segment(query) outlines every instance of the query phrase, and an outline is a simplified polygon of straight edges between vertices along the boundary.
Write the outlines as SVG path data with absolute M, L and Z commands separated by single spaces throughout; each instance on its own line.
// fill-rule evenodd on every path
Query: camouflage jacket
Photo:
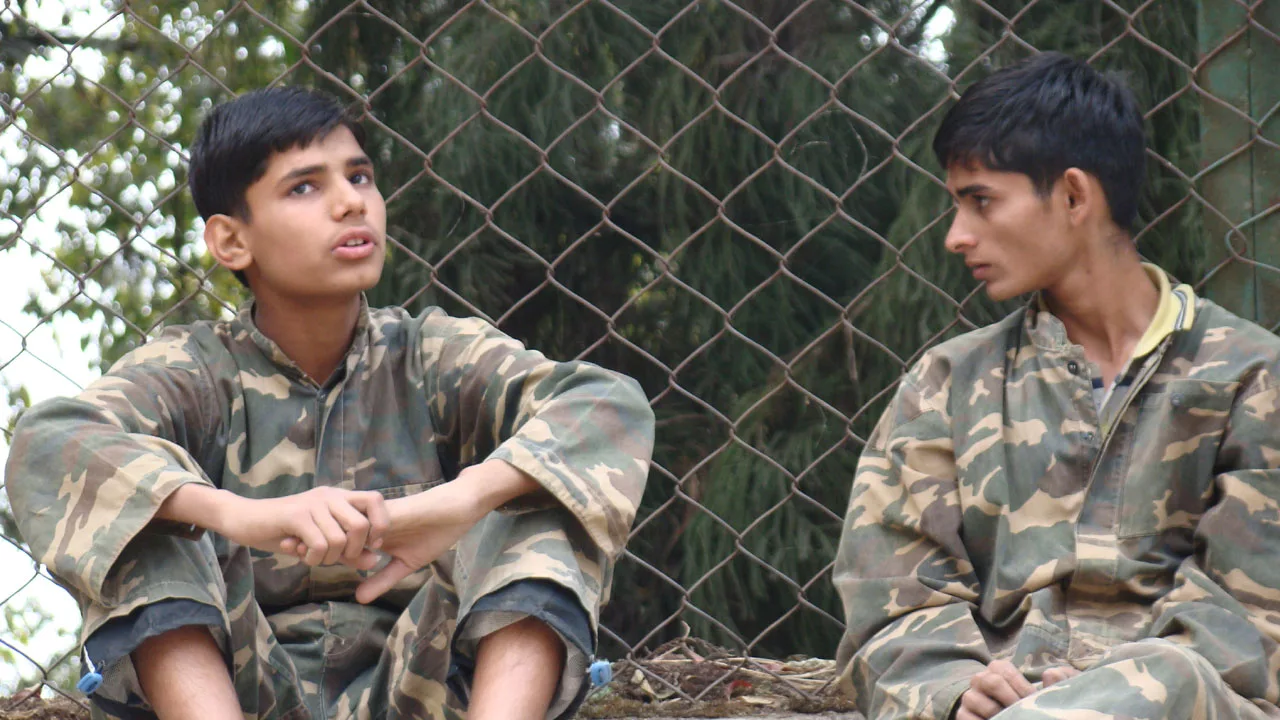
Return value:
M 502 509 L 513 514 L 541 503 L 560 503 L 586 532 L 583 541 L 569 587 L 595 624 L 602 595 L 608 591 L 613 561 L 623 547 L 644 486 L 653 439 L 653 414 L 635 381 L 585 362 L 554 363 L 480 320 L 454 318 L 435 308 L 413 318 L 399 307 L 362 312 L 345 362 L 323 387 L 310 379 L 253 325 L 249 304 L 232 321 L 171 328 L 121 360 L 77 397 L 52 400 L 30 409 L 17 425 L 6 472 L 8 490 L 20 529 L 36 558 L 76 594 L 87 611 L 82 637 L 135 609 L 115 602 L 123 593 L 109 573 L 128 544 L 153 532 L 184 532 L 152 518 L 168 495 L 185 483 L 206 483 L 252 498 L 288 496 L 322 485 L 382 492 L 388 499 L 415 493 L 455 477 L 463 467 L 488 459 L 503 459 L 535 478 L 547 492 L 544 500 Z M 308 567 L 289 556 L 253 551 L 255 595 L 261 606 L 275 608 L 351 597 L 362 574 L 344 566 Z M 478 587 L 489 592 L 525 576 L 517 559 L 512 567 L 495 569 Z M 393 604 L 407 602 L 430 569 L 410 577 L 384 599 Z M 545 575 L 549 558 L 532 563 Z
M 930 349 L 903 380 L 860 458 L 834 572 L 848 626 L 838 654 L 844 685 L 869 717 L 947 718 L 972 677 L 994 658 L 1009 659 L 1035 682 L 1046 667 L 1067 664 L 1085 670 L 1111 647 L 1146 638 L 1163 638 L 1192 647 L 1243 697 L 1280 700 L 1280 433 L 1280 339 L 1180 287 L 1188 312 L 1145 358 L 1133 362 L 1132 386 L 1105 423 L 1091 394 L 1090 364 L 1058 319 L 1035 303 L 997 323 Z

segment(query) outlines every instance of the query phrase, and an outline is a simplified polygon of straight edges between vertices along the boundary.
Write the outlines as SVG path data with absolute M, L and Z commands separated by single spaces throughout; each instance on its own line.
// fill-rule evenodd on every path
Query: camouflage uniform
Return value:
M 868 717 L 948 718 L 974 674 L 994 659 L 1008 659 L 1035 683 L 1047 668 L 1068 664 L 1084 673 L 1024 700 L 999 717 L 1249 717 L 1275 714 L 1280 695 L 1280 431 L 1280 340 L 1167 279 L 1148 265 L 1162 292 L 1157 318 L 1107 402 L 1095 402 L 1092 385 L 1099 371 L 1068 338 L 1063 324 L 1036 301 L 996 324 L 930 349 L 903 380 L 860 459 L 834 573 L 849 625 L 838 654 L 844 683 Z
M 86 647 L 115 646 L 102 689 L 95 693 L 95 716 L 151 717 L 127 653 L 142 638 L 181 624 L 208 624 L 224 649 L 246 718 L 454 718 L 465 702 L 445 689 L 451 666 L 461 666 L 450 686 L 462 692 L 479 637 L 526 616 L 543 618 L 566 639 L 570 660 L 550 714 L 564 713 L 578 693 L 615 557 L 622 550 L 644 486 L 653 438 L 653 415 L 636 382 L 587 363 L 553 363 L 477 319 L 454 319 L 435 309 L 413 318 L 399 308 L 361 312 L 352 346 L 341 366 L 323 387 L 313 382 L 254 326 L 248 305 L 234 321 L 173 328 L 123 359 L 76 398 L 53 400 L 31 409 L 16 427 L 7 472 L 7 488 L 23 535 L 35 554 L 82 603 Z M 185 483 L 208 483 L 250 498 L 286 497 L 319 486 L 378 491 L 390 499 L 422 491 L 485 459 L 503 459 L 535 478 L 547 492 L 489 514 L 450 552 L 367 607 L 354 602 L 352 593 L 365 574 L 342 566 L 308 567 L 292 556 L 262 552 L 152 518 L 168 495 Z M 589 638 L 571 643 L 575 613 Z

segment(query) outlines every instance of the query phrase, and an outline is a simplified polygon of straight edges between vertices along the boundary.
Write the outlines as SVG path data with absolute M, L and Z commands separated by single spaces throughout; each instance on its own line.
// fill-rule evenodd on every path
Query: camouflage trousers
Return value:
M 1177 719 L 1215 720 L 1280 717 L 1277 707 L 1264 701 L 1250 702 L 1233 691 L 1214 668 L 1200 655 L 1184 647 L 1165 640 L 1151 639 L 1121 645 L 1104 656 L 1101 661 L 1075 677 L 1062 681 L 1011 706 L 996 716 L 1000 720 L 1021 720 L 1129 718 L 1137 720 L 1170 720 Z
M 208 567 L 220 569 L 209 585 L 225 611 L 226 626 L 213 632 L 228 652 L 233 681 L 245 718 L 291 720 L 373 718 L 439 720 L 457 720 L 466 716 L 458 699 L 446 690 L 445 682 L 450 664 L 450 642 L 457 620 L 458 596 L 448 579 L 432 573 L 402 611 L 344 601 L 308 603 L 273 612 L 266 611 L 254 598 L 252 563 L 249 551 L 239 547 L 218 563 L 207 538 L 194 544 L 212 561 Z M 94 718 L 153 718 L 128 657 L 110 667 L 97 697 L 108 702 L 94 704 Z

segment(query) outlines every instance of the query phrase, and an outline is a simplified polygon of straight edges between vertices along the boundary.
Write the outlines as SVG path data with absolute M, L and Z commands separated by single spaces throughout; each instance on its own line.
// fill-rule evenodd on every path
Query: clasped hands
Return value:
M 1060 666 L 1046 669 L 1042 675 L 1042 688 L 1037 688 L 1011 663 L 1005 660 L 997 660 L 992 662 L 982 671 L 971 678 L 970 686 L 962 695 L 954 716 L 956 720 L 987 720 L 1008 707 L 1042 689 L 1079 674 L 1078 670 L 1069 666 Z
M 355 598 L 364 604 L 377 598 L 407 576 L 431 562 L 450 548 L 487 513 L 515 496 L 537 487 L 535 482 L 511 466 L 497 460 L 470 467 L 453 480 L 414 495 L 388 500 L 376 491 L 356 491 L 322 486 L 302 493 L 277 498 L 251 499 L 225 493 L 206 506 L 216 515 L 203 525 L 232 541 L 251 548 L 294 555 L 307 565 L 343 564 L 361 570 L 370 570 L 381 561 L 380 552 L 392 558 L 387 565 L 358 585 Z M 222 493 L 209 487 L 201 490 Z

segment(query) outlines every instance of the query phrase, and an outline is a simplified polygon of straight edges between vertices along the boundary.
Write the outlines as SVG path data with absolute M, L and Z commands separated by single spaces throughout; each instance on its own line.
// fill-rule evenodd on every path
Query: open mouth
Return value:
M 372 254 L 375 249 L 375 244 L 367 234 L 362 232 L 357 232 L 342 240 L 334 246 L 332 252 L 341 259 L 362 259 Z

